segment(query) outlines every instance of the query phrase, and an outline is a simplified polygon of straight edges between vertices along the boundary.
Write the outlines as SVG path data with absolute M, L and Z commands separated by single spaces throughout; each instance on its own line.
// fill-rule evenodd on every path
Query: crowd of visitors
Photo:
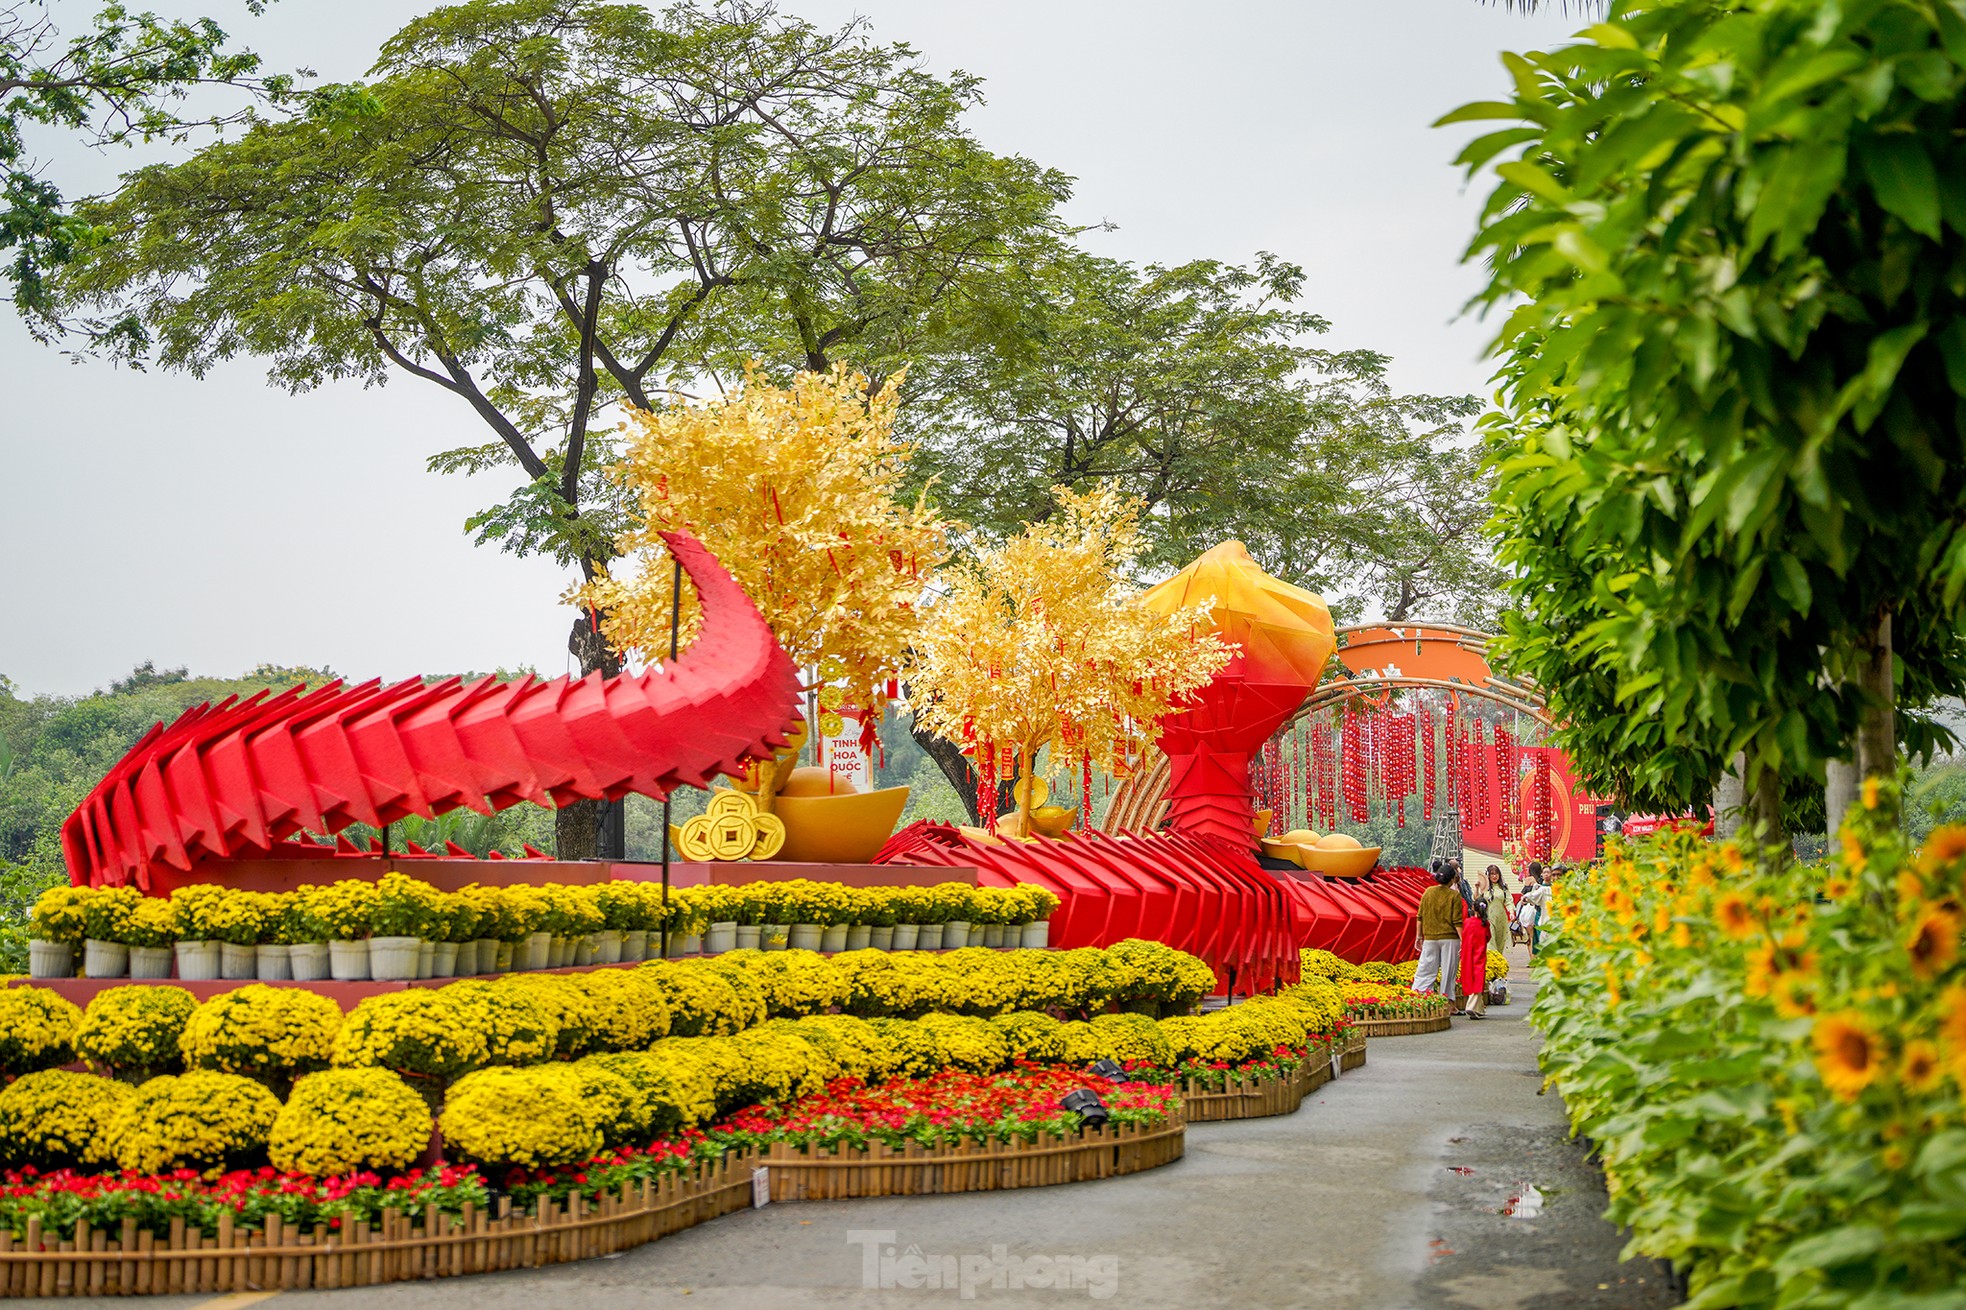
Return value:
M 1533 860 L 1525 866 L 1521 894 L 1511 893 L 1501 866 L 1490 863 L 1482 873 L 1478 887 L 1468 881 L 1458 860 L 1435 858 L 1429 866 L 1435 885 L 1424 893 L 1419 903 L 1415 947 L 1419 957 L 1412 987 L 1419 992 L 1438 992 L 1454 1001 L 1453 1012 L 1474 1019 L 1483 1018 L 1489 998 L 1485 964 L 1491 944 L 1502 950 L 1509 944 L 1527 944 L 1534 956 L 1548 933 L 1550 892 L 1562 869 L 1556 866 L 1546 873 L 1541 863 Z

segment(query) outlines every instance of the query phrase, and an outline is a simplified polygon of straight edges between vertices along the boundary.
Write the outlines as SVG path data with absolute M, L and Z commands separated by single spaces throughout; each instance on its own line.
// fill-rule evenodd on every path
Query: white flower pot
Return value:
M 333 981 L 368 981 L 371 976 L 370 942 L 366 939 L 354 940 L 337 940 L 329 942 L 330 956 L 330 975 Z
M 227 980 L 249 980 L 257 977 L 257 946 L 223 942 L 221 946 L 220 977 Z
M 292 980 L 290 946 L 281 944 L 260 944 L 255 949 L 255 961 L 256 977 L 261 980 Z
M 434 976 L 435 954 L 435 943 L 427 940 L 419 939 L 416 973 L 416 979 L 429 979 Z
M 921 930 L 921 926 L 913 924 L 897 924 L 892 927 L 891 950 L 916 950 Z
M 376 981 L 413 981 L 418 975 L 418 966 L 422 943 L 420 939 L 412 936 L 378 936 L 368 939 L 369 974 Z
M 995 923 L 983 926 L 981 945 L 986 948 L 1001 948 L 1004 944 L 1004 925 Z M 972 928 L 972 944 L 975 944 L 976 929 Z
M 945 924 L 925 924 L 918 927 L 917 950 L 941 950 L 945 927 Z
M 94 939 L 86 939 L 84 953 L 84 972 L 90 979 L 126 977 L 128 966 L 128 948 L 124 944 Z
M 571 949 L 570 940 L 563 936 L 549 936 L 547 968 L 554 969 L 566 967 L 570 961 Z
M 550 933 L 542 931 L 530 934 L 521 944 L 524 949 L 524 961 L 520 964 L 516 948 L 514 954 L 514 969 L 539 970 L 550 967 L 552 938 Z
M 972 925 L 965 921 L 949 921 L 943 925 L 942 949 L 956 949 L 965 947 L 971 944 Z
M 467 944 L 460 952 L 460 964 L 468 950 L 474 962 L 472 971 L 477 975 L 489 975 L 499 971 L 498 961 L 502 943 L 492 938 L 482 938 Z
M 768 951 L 786 949 L 789 941 L 789 930 L 787 925 L 766 924 L 760 927 L 760 948 Z
M 72 977 L 74 972 L 74 949 L 72 943 L 35 940 L 29 940 L 30 977 L 34 979 L 51 979 Z
M 852 950 L 868 949 L 871 944 L 871 936 L 873 929 L 868 925 L 854 925 L 847 928 L 845 938 L 845 944 L 843 949 Z
M 819 950 L 823 936 L 823 929 L 821 925 L 810 923 L 791 924 L 789 938 L 790 949 Z
M 870 949 L 885 950 L 894 949 L 894 935 L 896 930 L 894 925 L 876 925 L 869 928 L 869 936 L 867 944 Z
M 570 965 L 584 966 L 598 964 L 600 960 L 600 946 L 597 933 L 590 933 L 569 939 L 572 949 L 568 961 Z
M 168 946 L 129 947 L 129 976 L 134 979 L 160 980 L 170 978 L 173 958 L 172 948 Z
M 174 945 L 178 979 L 182 981 L 210 981 L 219 979 L 221 962 L 221 944 L 214 940 L 179 940 Z
M 670 938 L 669 955 L 673 958 L 698 955 L 702 953 L 702 934 L 672 934 Z
M 1031 949 L 1048 948 L 1049 920 L 1022 925 L 1019 944 L 1022 948 Z
M 433 955 L 432 978 L 452 978 L 458 976 L 457 968 L 460 952 L 460 944 L 453 942 L 438 942 L 433 944 Z M 475 963 L 475 949 L 473 955 Z
M 297 981 L 320 981 L 330 978 L 330 948 L 326 942 L 312 942 L 289 945 L 288 952 L 291 977 Z
M 503 974 L 511 972 L 516 968 L 515 959 L 521 951 L 521 944 L 501 941 L 496 944 L 492 973 Z
M 740 929 L 734 921 L 710 923 L 704 942 L 706 953 L 718 954 L 737 948 Z
M 624 930 L 605 930 L 592 935 L 596 948 L 595 962 L 601 964 L 612 964 L 622 962 L 624 946 Z
M 738 925 L 736 929 L 736 938 L 735 949 L 758 949 L 760 945 L 762 929 L 760 925 Z
M 650 935 L 647 930 L 626 930 L 621 933 L 622 941 L 619 958 L 621 962 L 641 962 L 648 959 L 648 943 Z
M 834 925 L 823 928 L 819 950 L 830 953 L 844 951 L 847 947 L 850 929 L 847 925 Z

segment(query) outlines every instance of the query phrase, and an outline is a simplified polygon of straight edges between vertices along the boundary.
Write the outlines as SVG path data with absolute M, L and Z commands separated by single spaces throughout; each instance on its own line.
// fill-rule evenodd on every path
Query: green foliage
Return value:
M 1610 1186 L 1609 1220 L 1633 1231 L 1628 1253 L 1668 1258 L 1690 1282 L 1689 1310 L 1940 1306 L 1955 1303 L 1966 1280 L 1966 1132 L 1959 1127 L 1960 1089 L 1966 1070 L 1966 977 L 1959 953 L 1958 889 L 1966 869 L 1966 829 L 1941 829 L 1917 852 L 1892 822 L 1898 806 L 1887 781 L 1870 809 L 1853 807 L 1834 866 L 1744 867 L 1742 853 L 1682 834 L 1618 851 L 1597 870 L 1558 883 L 1557 928 L 1538 955 L 1545 976 L 1531 1017 L 1546 1036 L 1541 1061 L 1578 1131 L 1595 1142 Z
M 184 99 L 198 88 L 224 83 L 277 103 L 293 93 L 292 79 L 284 75 L 260 77 L 258 56 L 227 48 L 227 35 L 210 19 L 170 19 L 115 3 L 101 5 L 86 32 L 64 36 L 44 6 L 31 0 L 0 2 L 0 252 L 14 252 L 0 277 L 32 329 L 43 336 L 58 328 L 47 278 L 62 265 L 107 237 L 100 229 L 70 212 L 60 188 L 28 152 L 26 137 L 37 129 L 53 128 L 72 133 L 97 146 L 163 139 L 182 140 L 193 126 L 220 127 L 237 117 L 184 118 Z M 257 14 L 264 0 L 249 0 L 248 8 Z
M 1328 321 L 1299 307 L 1304 271 L 1265 252 L 1249 267 L 1206 260 L 1146 269 L 1063 249 L 1036 264 L 1022 289 L 1017 330 L 919 368 L 920 397 L 909 409 L 926 449 L 914 470 L 952 516 L 999 540 L 1053 513 L 1052 487 L 1112 483 L 1146 502 L 1147 565 L 1173 570 L 1226 538 L 1241 538 L 1268 570 L 1328 593 L 1355 586 L 1364 594 L 1339 598 L 1339 608 L 1484 621 L 1501 584 L 1480 531 L 1484 477 L 1458 423 L 1480 409 L 1475 397 L 1395 396 L 1385 382 L 1386 357 L 1370 351 L 1329 351 L 1308 346 L 1303 338 L 1329 329 Z
M 472 0 L 418 17 L 385 43 L 367 82 L 328 88 L 304 117 L 262 122 L 179 163 L 143 169 L 84 217 L 115 238 L 93 246 L 60 285 L 65 304 L 141 323 L 126 352 L 198 375 L 241 353 L 266 358 L 274 383 L 299 392 L 347 376 L 378 383 L 401 371 L 452 391 L 487 423 L 494 441 L 436 456 L 439 471 L 514 470 L 513 497 L 471 520 L 481 540 L 570 562 L 610 559 L 623 510 L 601 473 L 610 443 L 588 431 L 597 408 L 619 401 L 656 409 L 672 385 L 693 387 L 759 358 L 776 372 L 853 356 L 886 373 L 929 335 L 987 331 L 999 282 L 1022 244 L 1063 229 L 1052 211 L 1069 189 L 1064 176 L 982 150 L 961 120 L 981 95 L 972 76 L 933 77 L 907 46 L 874 43 L 861 20 L 827 31 L 762 5 L 682 2 L 660 12 L 591 0 Z
M 1515 84 L 1509 100 L 1465 106 L 1442 121 L 1492 123 L 1459 160 L 1497 179 L 1470 255 L 1493 266 L 1478 303 L 1508 311 L 1498 342 L 1506 412 L 1487 421 L 1502 559 L 1516 574 L 1502 657 L 1546 691 L 1559 734 L 1588 783 L 1642 805 L 1679 807 L 1697 798 L 1736 750 L 1788 777 L 1819 776 L 1823 759 L 1843 757 L 1864 707 L 1853 686 L 1881 614 L 1894 614 L 1899 704 L 1916 706 L 1966 685 L 1959 602 L 1966 585 L 1966 461 L 1960 396 L 1965 395 L 1966 144 L 1955 133 L 1966 69 L 1966 23 L 1954 5 L 1899 0 L 1827 7 L 1816 0 L 1664 0 L 1619 6 L 1572 47 L 1505 58 Z M 1916 751 L 1944 742 L 1935 724 L 1902 715 L 1900 735 Z

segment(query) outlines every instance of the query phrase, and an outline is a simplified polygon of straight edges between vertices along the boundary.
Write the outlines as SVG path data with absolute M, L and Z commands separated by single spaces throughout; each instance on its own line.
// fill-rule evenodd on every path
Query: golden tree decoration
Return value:
M 975 752 L 986 821 L 995 825 L 995 775 L 1021 770 L 1015 834 L 1030 833 L 1038 752 L 1048 747 L 1051 764 L 1111 769 L 1129 723 L 1149 741 L 1158 735 L 1157 721 L 1224 666 L 1234 649 L 1208 631 L 1206 604 L 1162 615 L 1145 607 L 1127 575 L 1143 548 L 1138 502 L 1105 487 L 1081 494 L 1055 486 L 1058 513 L 996 549 L 985 549 L 944 573 L 946 594 L 932 604 L 908 663 L 909 701 L 918 725 Z
M 777 387 L 748 369 L 743 384 L 722 399 L 627 414 L 625 457 L 617 473 L 637 499 L 639 524 L 617 543 L 640 568 L 632 578 L 603 577 L 571 594 L 601 613 L 603 632 L 618 650 L 645 658 L 667 658 L 673 574 L 660 532 L 684 527 L 705 544 L 751 597 L 782 647 L 811 677 L 823 710 L 818 727 L 827 735 L 840 730 L 839 708 L 850 701 L 879 719 L 902 655 L 921 623 L 917 602 L 932 571 L 947 557 L 947 529 L 922 498 L 904 503 L 898 491 L 914 447 L 895 438 L 898 377 L 872 393 L 866 376 L 840 365 L 825 374 L 799 373 L 789 387 Z M 753 770 L 761 810 L 771 813 L 787 760 L 767 760 Z M 686 642 L 698 623 L 694 595 L 684 580 L 682 638 Z

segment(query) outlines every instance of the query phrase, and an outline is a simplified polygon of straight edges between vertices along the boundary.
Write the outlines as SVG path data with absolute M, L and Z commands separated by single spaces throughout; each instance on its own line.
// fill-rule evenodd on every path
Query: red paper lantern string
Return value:
M 1419 730 L 1421 734 L 1422 775 L 1422 818 L 1431 822 L 1434 814 L 1436 783 L 1436 750 L 1434 725 L 1429 707 L 1422 700 L 1418 710 Z
M 1499 789 L 1499 837 L 1505 848 L 1522 840 L 1520 756 L 1513 734 L 1497 727 L 1495 734 Z
M 1552 787 L 1552 771 L 1546 756 L 1539 753 L 1530 757 L 1532 773 L 1527 848 L 1532 859 L 1547 861 L 1552 857 L 1555 820 L 1555 810 Z

